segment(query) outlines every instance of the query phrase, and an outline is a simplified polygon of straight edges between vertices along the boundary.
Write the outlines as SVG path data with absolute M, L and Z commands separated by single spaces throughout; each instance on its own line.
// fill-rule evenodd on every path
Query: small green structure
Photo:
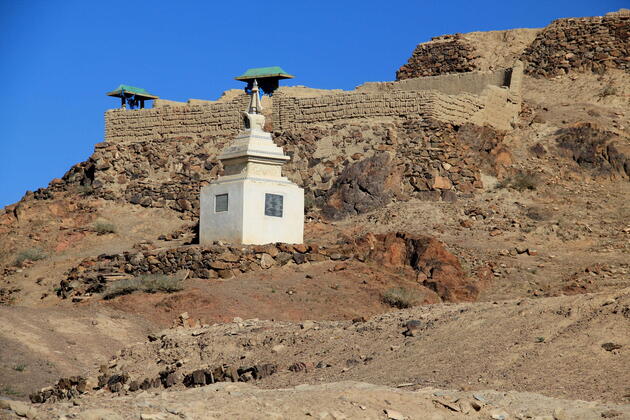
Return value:
M 107 96 L 116 97 L 121 98 L 121 108 L 126 109 L 144 108 L 146 100 L 154 100 L 160 97 L 151 94 L 145 89 L 122 84 L 119 87 L 112 91 L 107 93 Z
M 272 95 L 275 90 L 279 87 L 279 80 L 295 78 L 296 77 L 288 73 L 278 66 L 270 66 L 272 67 L 250 68 L 243 74 L 234 79 L 248 83 L 244 90 L 248 93 L 251 93 L 255 79 L 257 80 L 258 86 L 265 94 Z

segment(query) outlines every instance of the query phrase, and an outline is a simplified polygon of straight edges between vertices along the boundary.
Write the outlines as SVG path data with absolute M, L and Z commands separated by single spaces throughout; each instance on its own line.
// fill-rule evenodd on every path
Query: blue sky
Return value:
M 525 27 L 543 27 L 555 18 L 601 15 L 628 5 L 628 1 L 485 1 L 325 1 L 243 1 L 233 2 L 193 1 L 52 1 L 0 0 L 0 78 L 2 89 L 0 105 L 0 207 L 18 201 L 26 191 L 46 186 L 51 179 L 62 176 L 70 166 L 88 158 L 95 143 L 103 141 L 103 111 L 119 106 L 117 100 L 104 95 L 122 83 L 143 87 L 162 98 L 185 101 L 189 98 L 216 99 L 224 90 L 243 87 L 234 78 L 249 67 L 279 65 L 297 77 L 290 83 L 313 87 L 350 89 L 366 81 L 394 80 L 396 69 L 406 62 L 416 44 L 446 33 L 495 30 Z

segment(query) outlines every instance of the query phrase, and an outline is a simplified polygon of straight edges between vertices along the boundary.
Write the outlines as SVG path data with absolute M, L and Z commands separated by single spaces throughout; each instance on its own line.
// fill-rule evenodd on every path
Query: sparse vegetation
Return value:
M 419 299 L 418 295 L 413 291 L 407 289 L 403 287 L 399 287 L 395 288 L 391 288 L 384 292 L 382 296 L 382 301 L 390 306 L 400 309 L 410 308 L 418 303 Z
M 616 95 L 617 91 L 616 87 L 609 83 L 598 93 L 598 98 L 602 99 L 606 97 Z
M 133 293 L 137 291 L 148 293 L 165 292 L 170 293 L 182 290 L 183 288 L 180 280 L 172 276 L 157 274 L 149 274 L 147 275 L 142 275 L 129 279 L 121 280 L 110 285 L 105 290 L 103 298 L 110 299 L 119 296 Z
M 514 189 L 518 191 L 531 190 L 535 190 L 540 182 L 538 176 L 530 172 L 519 172 L 513 176 L 505 178 L 496 185 L 496 189 L 510 188 Z
M 316 207 L 316 201 L 314 197 L 310 194 L 306 194 L 304 200 L 304 205 L 305 213 L 307 213 L 312 210 Z
M 101 235 L 109 233 L 115 233 L 116 231 L 116 227 L 114 224 L 107 221 L 101 220 L 99 220 L 94 223 L 93 228 L 95 232 L 99 235 Z
M 0 395 L 3 395 L 11 397 L 20 397 L 24 396 L 24 394 L 14 389 L 10 386 L 7 385 L 2 388 L 0 388 Z
M 26 364 L 19 364 L 15 366 L 13 368 L 15 371 L 22 372 L 26 369 Z
M 47 254 L 42 250 L 38 248 L 30 248 L 20 251 L 16 257 L 15 264 L 20 267 L 26 260 L 32 261 L 36 261 L 41 260 L 47 257 Z
M 79 185 L 77 188 L 77 192 L 84 197 L 89 196 L 93 194 L 93 190 L 92 186 L 88 185 Z

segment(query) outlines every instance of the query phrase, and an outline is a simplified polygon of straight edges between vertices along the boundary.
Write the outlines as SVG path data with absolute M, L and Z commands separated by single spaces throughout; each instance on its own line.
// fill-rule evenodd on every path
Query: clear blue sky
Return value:
M 366 81 L 394 80 L 396 68 L 406 62 L 416 44 L 435 36 L 449 33 L 546 26 L 554 18 L 601 15 L 628 5 L 628 1 L 599 0 L 459 1 L 279 1 L 74 1 L 0 0 L 0 85 L 2 89 L 0 104 L 0 207 L 18 201 L 25 191 L 46 186 L 51 179 L 62 176 L 69 167 L 89 157 L 95 144 L 103 140 L 103 111 L 118 106 L 118 101 L 104 95 L 121 83 L 142 87 L 163 98 L 184 101 L 189 98 L 215 99 L 225 90 L 243 86 L 232 78 L 247 68 L 278 65 L 298 77 L 291 82 L 311 87 L 350 89 Z

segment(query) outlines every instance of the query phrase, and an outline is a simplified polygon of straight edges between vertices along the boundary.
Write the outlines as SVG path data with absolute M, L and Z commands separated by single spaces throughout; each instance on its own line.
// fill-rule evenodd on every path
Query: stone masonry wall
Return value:
M 618 68 L 630 73 L 630 13 L 613 13 L 603 17 L 573 18 L 556 20 L 540 32 L 532 43 L 524 52 L 521 59 L 527 63 L 525 72 L 536 77 L 550 77 L 565 74 L 571 71 L 591 71 L 595 73 L 601 73 L 610 68 Z
M 473 45 L 462 37 L 459 33 L 454 35 L 446 35 L 433 38 L 429 42 L 418 44 L 411 56 L 406 64 L 400 67 L 396 74 L 396 80 L 439 75 L 451 73 L 462 73 L 477 70 L 475 63 L 478 56 Z
M 249 98 L 243 94 L 229 101 L 208 104 L 177 106 L 161 106 L 156 108 L 132 110 L 115 109 L 106 111 L 105 116 L 105 141 L 112 143 L 137 142 L 141 141 L 165 139 L 185 136 L 203 138 L 207 136 L 226 135 L 234 135 L 242 126 L 242 118 L 241 114 L 246 108 Z
M 105 254 L 85 259 L 67 272 L 67 278 L 61 281 L 58 295 L 64 298 L 73 298 L 101 293 L 107 290 L 108 285 L 122 279 L 145 274 L 174 274 L 181 270 L 188 270 L 191 277 L 206 279 L 224 278 L 229 279 L 246 272 L 263 270 L 288 264 L 300 264 L 328 261 L 356 260 L 362 262 L 373 262 L 384 266 L 397 267 L 408 266 L 421 273 L 424 286 L 432 290 L 444 301 L 471 301 L 476 299 L 479 291 L 475 280 L 467 277 L 457 258 L 447 250 L 439 240 L 431 237 L 412 235 L 402 231 L 376 235 L 369 233 L 361 237 L 329 247 L 315 245 L 294 245 L 281 243 L 262 245 L 228 246 L 217 243 L 206 247 L 196 246 L 183 246 L 175 248 L 140 252 L 126 252 L 118 254 Z
M 468 194 L 482 187 L 479 170 L 485 162 L 492 162 L 501 157 L 497 167 L 485 168 L 485 172 L 501 175 L 509 164 L 509 158 L 501 147 L 503 134 L 486 126 L 481 137 L 486 140 L 471 142 L 465 127 L 478 127 L 472 124 L 456 125 L 434 119 L 417 117 L 387 120 L 373 120 L 365 119 L 345 120 L 338 123 L 305 127 L 298 130 L 274 131 L 274 140 L 292 158 L 283 169 L 284 175 L 305 189 L 307 209 L 322 208 L 334 193 L 336 180 L 348 168 L 385 151 L 392 156 L 388 162 L 400 178 L 397 184 L 402 199 L 412 196 L 428 200 L 452 199 L 461 194 Z M 179 212 L 184 219 L 197 220 L 199 213 L 199 189 L 222 173 L 222 166 L 216 157 L 231 138 L 224 136 L 216 136 L 203 139 L 189 137 L 151 140 L 131 143 L 99 143 L 88 160 L 72 167 L 61 180 L 36 193 L 43 200 L 58 191 L 67 190 L 106 199 L 125 202 L 145 207 L 166 208 Z

